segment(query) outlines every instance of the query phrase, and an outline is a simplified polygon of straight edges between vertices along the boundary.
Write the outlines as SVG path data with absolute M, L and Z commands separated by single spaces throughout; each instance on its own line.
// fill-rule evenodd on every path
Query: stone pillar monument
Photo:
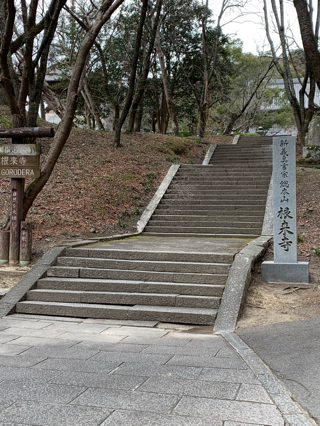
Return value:
M 297 262 L 297 236 L 296 213 L 296 137 L 290 137 L 277 137 L 273 138 L 273 217 L 274 251 L 274 261 L 267 261 L 262 263 L 262 279 L 268 282 L 309 283 L 309 262 Z

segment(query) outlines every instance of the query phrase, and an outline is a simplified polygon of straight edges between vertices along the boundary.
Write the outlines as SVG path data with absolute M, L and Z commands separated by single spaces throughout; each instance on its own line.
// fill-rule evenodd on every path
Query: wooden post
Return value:
M 20 238 L 21 228 L 22 212 L 23 204 L 24 188 L 25 180 L 18 178 L 12 178 L 11 181 L 11 211 L 10 234 L 10 240 L 9 261 L 11 264 L 15 264 L 19 263 L 20 253 Z M 12 126 L 13 128 L 17 128 L 24 127 L 24 115 L 13 115 Z M 17 143 L 20 144 L 24 142 L 24 140 L 20 138 L 14 139 L 13 137 L 12 142 L 13 144 Z
M 10 231 L 0 231 L 0 266 L 9 262 L 9 251 L 10 235 Z
M 20 255 L 20 265 L 25 266 L 23 265 L 27 265 L 31 262 L 32 248 L 32 224 L 30 223 L 22 222 L 21 231 Z

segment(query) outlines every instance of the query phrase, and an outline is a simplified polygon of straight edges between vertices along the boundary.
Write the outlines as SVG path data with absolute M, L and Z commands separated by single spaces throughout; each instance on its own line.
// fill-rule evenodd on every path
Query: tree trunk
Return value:
M 40 115 L 41 119 L 45 120 L 46 119 L 45 110 L 44 102 L 43 100 L 43 96 L 41 97 L 40 110 Z
M 136 115 L 135 120 L 135 124 L 134 131 L 137 132 L 141 132 L 142 122 L 144 107 L 143 103 L 141 103 Z
M 199 113 L 199 117 L 198 136 L 201 138 L 199 139 L 203 139 L 205 135 L 205 131 L 207 122 L 208 114 L 207 106 L 206 104 L 202 104 Z
M 137 31 L 134 53 L 131 70 L 129 81 L 129 85 L 128 89 L 127 98 L 123 110 L 119 119 L 115 126 L 114 145 L 115 147 L 119 147 L 121 144 L 121 130 L 123 125 L 130 110 L 133 98 L 135 86 L 136 75 L 137 67 L 139 56 L 142 37 L 143 29 L 147 12 L 148 6 L 148 0 L 143 0 L 139 24 Z
M 293 2 L 296 9 L 298 18 L 301 36 L 306 57 L 314 75 L 318 87 L 320 90 L 320 54 L 318 50 L 317 41 L 315 35 L 313 31 L 312 24 L 308 7 L 306 0 L 294 0 Z M 319 8 L 319 1 L 318 6 Z M 318 31 L 318 29 L 315 30 Z
M 162 76 L 163 84 L 167 106 L 168 112 L 171 120 L 172 130 L 172 134 L 179 137 L 179 127 L 176 113 L 174 105 L 172 98 L 169 79 L 167 69 L 165 64 L 164 55 L 161 45 L 160 36 L 160 27 L 158 27 L 155 43 L 156 47 L 157 55 L 159 60 Z
M 50 110 L 54 111 L 57 116 L 61 119 L 63 118 L 64 110 L 64 108 L 60 101 L 55 94 L 49 87 L 45 82 L 43 89 L 43 98 L 46 103 L 47 103 Z
M 92 26 L 85 36 L 80 46 L 75 64 L 74 64 L 67 95 L 65 114 L 52 142 L 48 153 L 41 168 L 41 176 L 30 184 L 25 191 L 23 211 L 23 221 L 37 196 L 47 182 L 67 140 L 72 128 L 78 97 L 78 89 L 83 69 L 85 65 L 87 56 L 98 34 L 102 27 L 109 19 L 113 13 L 125 0 L 105 0 L 97 14 Z
M 97 111 L 95 102 L 89 90 L 86 79 L 84 82 L 84 86 L 83 95 L 89 109 L 94 118 L 99 130 L 103 131 L 105 130 L 99 115 Z
M 132 104 L 129 121 L 129 132 L 132 133 L 135 128 L 135 118 L 141 101 L 142 101 L 146 87 L 147 79 L 149 73 L 151 61 L 150 61 L 154 46 L 157 29 L 159 22 L 160 14 L 162 6 L 162 0 L 158 0 L 156 8 L 157 12 L 156 17 L 153 22 L 153 27 L 148 51 L 145 59 L 142 76 L 140 82 L 136 95 Z M 140 121 L 140 128 L 141 126 L 141 119 Z
M 236 121 L 239 117 L 238 114 L 232 113 L 231 112 L 231 117 L 225 129 L 224 134 L 231 134 L 233 129 L 233 127 Z

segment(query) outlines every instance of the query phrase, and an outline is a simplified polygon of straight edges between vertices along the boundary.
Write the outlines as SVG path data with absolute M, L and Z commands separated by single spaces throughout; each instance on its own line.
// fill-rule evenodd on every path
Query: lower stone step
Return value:
M 211 215 L 206 215 L 198 214 L 190 215 L 182 214 L 181 217 L 177 214 L 160 214 L 159 210 L 158 214 L 154 214 L 151 219 L 149 223 L 151 224 L 154 220 L 167 221 L 165 222 L 172 221 L 197 221 L 197 223 L 203 222 L 207 222 L 215 221 L 221 223 L 224 221 L 227 224 L 236 224 L 237 226 L 241 223 L 254 223 L 256 222 L 260 224 L 263 222 L 262 214 L 258 215 L 251 214 L 253 215 L 235 213 L 235 212 L 231 215 L 222 215 L 215 213 Z
M 160 272 L 140 271 L 130 270 L 120 270 L 100 269 L 56 266 L 48 269 L 47 274 L 48 277 L 77 278 L 126 280 L 167 282 L 180 283 L 205 284 L 215 284 L 224 285 L 227 278 L 227 274 L 209 274 L 205 273 L 201 274 L 194 273 Z
M 157 209 L 155 214 L 163 215 L 190 215 L 203 216 L 201 215 L 210 216 L 218 216 L 222 215 L 227 216 L 246 216 L 251 213 L 253 215 L 259 214 L 264 214 L 265 210 L 264 204 L 258 207 L 253 205 L 248 206 L 222 205 L 215 205 L 205 206 L 191 205 L 182 207 L 178 206 L 163 205 L 159 205 Z
M 100 292 L 115 292 L 138 293 L 176 294 L 183 295 L 199 296 L 220 297 L 222 296 L 224 289 L 225 279 L 224 283 L 220 284 L 213 283 L 207 284 L 181 283 L 168 282 L 121 280 L 112 280 L 68 278 L 49 277 L 38 280 L 37 287 L 39 289 L 55 290 L 64 291 L 78 291 L 87 292 L 91 291 Z
M 146 232 L 177 233 L 182 233 L 186 232 L 198 234 L 205 234 L 209 233 L 216 234 L 231 234 L 235 235 L 242 234 L 247 234 L 245 233 L 257 235 L 261 232 L 261 226 L 256 228 L 252 227 L 251 228 L 247 228 L 215 227 L 209 227 L 203 226 L 205 227 L 183 226 L 168 226 L 170 225 L 163 226 L 159 226 L 151 224 L 145 227 Z
M 161 247 L 159 251 L 145 250 L 137 250 L 133 249 L 129 250 L 112 248 L 114 249 L 96 248 L 84 248 L 67 248 L 65 255 L 68 257 L 77 257 L 98 258 L 107 259 L 130 260 L 157 261 L 168 262 L 191 262 L 214 263 L 226 263 L 231 264 L 233 260 L 233 255 L 226 253 L 206 253 L 178 251 L 171 252 L 161 251 Z M 255 221 L 255 217 L 246 217 L 245 219 Z M 152 217 L 157 217 L 157 215 L 153 215 Z M 159 216 L 160 219 L 163 216 Z
M 27 301 L 51 302 L 68 303 L 102 304 L 111 305 L 123 305 L 132 306 L 137 305 L 160 306 L 171 306 L 184 307 L 199 308 L 218 309 L 220 302 L 220 297 L 188 295 L 170 294 L 144 293 L 110 292 L 78 291 L 62 290 L 52 290 L 37 289 L 31 290 L 27 293 Z
M 249 228 L 257 228 L 262 227 L 262 220 L 256 221 L 249 220 L 245 222 L 246 221 L 226 221 L 222 219 L 220 221 L 216 220 L 197 220 L 194 218 L 187 220 L 183 218 L 177 217 L 176 219 L 172 218 L 164 220 L 154 218 L 149 221 L 148 226 L 178 227 L 197 228 L 205 228 L 209 229 L 214 228 L 242 228 L 240 229 Z
M 253 239 L 258 238 L 261 234 L 261 232 L 253 234 L 246 233 L 234 235 L 236 234 L 232 233 L 231 234 L 231 229 L 229 233 L 205 233 L 181 232 L 157 232 L 145 231 L 144 230 L 143 235 L 152 236 L 157 236 L 180 237 L 194 237 L 196 236 L 204 238 L 208 237 L 213 238 L 233 238 L 237 237 L 238 238 Z
M 161 261 L 112 259 L 89 258 L 83 257 L 66 257 L 58 257 L 56 266 L 63 266 L 83 268 L 105 269 L 114 270 L 150 271 L 155 272 L 173 272 L 178 273 L 182 271 L 185 273 L 199 273 L 222 274 L 227 274 L 230 266 L 229 264 L 217 263 L 195 262 L 185 262 L 169 261 L 165 262 Z
M 137 305 L 133 306 L 110 305 L 73 303 L 58 303 L 25 301 L 17 303 L 16 310 L 17 313 L 58 316 L 63 316 L 85 318 L 114 319 L 125 320 L 134 320 L 155 321 L 204 325 L 212 325 L 218 312 L 214 309 L 170 307 Z

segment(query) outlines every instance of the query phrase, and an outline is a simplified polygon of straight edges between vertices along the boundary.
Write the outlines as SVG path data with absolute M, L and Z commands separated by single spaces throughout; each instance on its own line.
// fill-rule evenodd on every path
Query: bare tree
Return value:
M 135 122 L 140 104 L 143 98 L 146 86 L 148 76 L 151 64 L 151 57 L 153 52 L 159 21 L 163 0 L 158 0 L 154 10 L 149 6 L 150 11 L 149 15 L 153 24 L 151 31 L 150 37 L 149 46 L 144 59 L 143 69 L 141 75 L 139 83 L 132 105 L 130 114 L 129 125 L 129 132 L 133 133 L 134 129 Z M 142 116 L 138 114 L 141 120 Z M 154 14 L 155 18 L 153 19 Z
M 138 25 L 135 44 L 133 58 L 131 66 L 131 70 L 129 79 L 128 90 L 125 103 L 121 114 L 116 124 L 115 129 L 114 142 L 114 146 L 119 147 L 121 143 L 121 130 L 124 123 L 129 113 L 130 109 L 133 99 L 135 87 L 136 79 L 137 68 L 140 52 L 142 36 L 145 21 L 148 8 L 148 0 L 142 0 L 142 5 L 139 24 Z
M 26 122 L 28 126 L 36 126 L 39 108 L 46 71 L 49 52 L 55 32 L 61 10 L 67 0 L 52 0 L 45 15 L 37 25 L 36 21 L 38 10 L 38 0 L 30 0 L 28 7 L 25 0 L 21 0 L 22 27 L 23 31 L 13 42 L 14 29 L 16 28 L 16 8 L 13 0 L 4 0 L 2 7 L 3 12 L 1 20 L 5 23 L 2 27 L 1 34 L 2 43 L 0 51 L 0 59 L 1 75 L 0 80 L 5 90 L 9 105 L 12 113 L 24 115 Z M 23 45 L 23 51 L 20 50 L 20 61 L 21 75 L 17 75 L 17 68 L 14 67 L 14 55 Z M 26 111 L 27 97 L 29 98 L 29 104 L 28 115 Z M 41 40 L 36 37 L 41 33 L 43 34 Z M 39 42 L 38 43 L 35 49 L 35 42 Z
M 312 0 L 308 2 L 305 0 L 294 0 L 293 2 L 296 9 L 299 23 L 301 36 L 306 57 L 314 76 L 317 85 L 320 90 L 320 54 L 318 48 L 319 35 L 320 19 L 320 1 L 317 2 L 317 9 L 316 13 L 315 13 Z M 315 24 L 313 17 L 314 13 L 316 14 L 316 19 Z
M 293 77 L 290 66 L 290 51 L 288 38 L 286 34 L 284 2 L 279 0 L 279 7 L 275 0 L 271 0 L 272 9 L 275 27 L 279 38 L 281 55 L 279 56 L 271 35 L 267 5 L 266 0 L 264 0 L 264 12 L 266 33 L 270 46 L 275 66 L 278 72 L 281 76 L 284 82 L 285 91 L 293 111 L 295 120 L 302 145 L 305 145 L 305 136 L 308 130 L 308 126 L 313 116 L 314 112 L 315 81 L 313 72 L 306 56 L 306 62 L 305 71 L 301 88 L 299 94 L 299 99 L 297 99 L 294 86 Z M 310 86 L 308 97 L 308 107 L 305 106 L 305 95 L 308 81 Z
M 68 90 L 64 115 L 52 142 L 48 153 L 41 167 L 41 173 L 40 177 L 34 180 L 25 190 L 23 206 L 23 221 L 37 196 L 47 182 L 72 129 L 73 122 L 80 90 L 81 79 L 88 55 L 92 46 L 102 27 L 110 18 L 115 11 L 125 0 L 104 0 L 96 13 L 95 19 L 82 40 L 72 72 Z M 6 57 L 9 51 L 11 41 L 13 34 L 14 19 L 15 11 L 13 1 L 7 0 L 7 13 L 5 30 L 3 34 L 5 42 L 2 44 L 1 57 L 2 81 L 6 89 L 7 96 L 10 100 L 12 113 L 19 112 L 18 105 L 12 89 L 13 86 Z

